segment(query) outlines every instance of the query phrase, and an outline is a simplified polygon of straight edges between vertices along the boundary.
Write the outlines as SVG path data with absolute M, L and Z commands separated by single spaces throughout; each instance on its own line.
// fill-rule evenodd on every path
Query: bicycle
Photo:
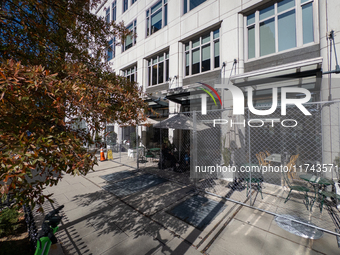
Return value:
M 62 217 L 63 216 L 59 216 L 55 215 L 58 214 L 60 210 L 65 206 L 63 205 L 52 211 L 46 215 L 43 222 L 42 227 L 38 234 L 36 248 L 34 255 L 47 255 L 49 252 L 51 245 L 57 243 L 57 239 L 54 234 L 58 231 L 59 227 L 58 226 L 61 221 Z

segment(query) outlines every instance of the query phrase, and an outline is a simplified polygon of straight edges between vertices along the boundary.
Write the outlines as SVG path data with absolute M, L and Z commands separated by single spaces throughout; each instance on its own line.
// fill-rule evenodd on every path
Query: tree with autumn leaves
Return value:
M 97 8 L 102 1 L 63 0 L 55 1 L 40 0 L 12 1 L 4 0 L 0 5 L 0 146 L 0 187 L 1 195 L 11 194 L 18 204 L 41 204 L 51 196 L 42 193 L 46 185 L 56 185 L 61 179 L 63 174 L 84 175 L 91 171 L 96 163 L 96 157 L 83 146 L 93 143 L 91 134 L 103 130 L 105 122 L 130 123 L 142 120 L 145 106 L 140 96 L 141 92 L 135 83 L 115 74 L 104 60 L 110 40 L 114 37 L 124 40 L 128 36 L 135 36 L 125 29 L 124 24 L 108 23 L 90 12 L 90 8 Z M 81 121 L 85 121 L 90 129 L 73 128 Z

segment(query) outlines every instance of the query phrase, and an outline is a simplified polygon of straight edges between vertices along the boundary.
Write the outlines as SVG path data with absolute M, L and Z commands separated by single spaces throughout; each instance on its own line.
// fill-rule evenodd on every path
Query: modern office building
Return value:
M 336 57 L 335 52 L 340 42 L 337 36 L 340 31 L 340 22 L 339 18 L 340 4 L 334 0 L 127 0 L 106 0 L 94 12 L 108 21 L 124 22 L 127 28 L 137 33 L 137 38 L 128 38 L 119 46 L 115 37 L 111 39 L 112 44 L 108 49 L 108 59 L 114 71 L 138 83 L 145 93 L 144 100 L 165 119 L 172 113 L 201 110 L 201 97 L 206 97 L 205 92 L 199 89 L 201 82 L 213 86 L 220 83 L 230 83 L 245 90 L 250 86 L 253 90 L 254 106 L 265 106 L 272 103 L 272 87 L 295 86 L 308 89 L 311 93 L 314 102 L 340 99 L 340 91 L 337 83 L 329 79 L 331 74 L 324 75 L 321 73 L 336 69 Z M 227 90 L 220 91 L 225 109 L 232 106 L 231 93 Z M 221 105 L 216 105 L 210 97 L 207 103 L 207 110 L 218 109 Z M 140 130 L 144 144 L 149 142 L 143 132 Z M 334 31 L 334 40 L 330 40 L 331 31 Z M 271 78 L 284 78 L 285 82 L 277 80 Z M 298 92 L 291 97 L 301 97 Z M 170 133 L 166 135 L 173 137 L 177 135 Z M 339 146 L 332 151 L 339 151 Z M 157 132 L 156 128 L 149 132 Z M 333 160 L 334 156 L 328 159 Z
M 210 127 L 200 133 L 173 129 L 169 130 L 149 127 L 139 127 L 142 144 L 151 149 L 161 145 L 167 137 L 179 149 L 178 158 L 182 157 L 181 152 L 190 148 L 191 178 L 214 179 L 203 183 L 199 188 L 236 201 L 247 201 L 237 190 L 237 184 L 247 179 L 253 181 L 246 173 L 234 172 L 199 176 L 192 170 L 198 166 L 230 166 L 236 169 L 254 165 L 293 166 L 300 172 L 308 172 L 331 179 L 337 182 L 340 178 L 339 172 L 340 162 L 340 71 L 337 58 L 340 42 L 340 2 L 335 0 L 106 0 L 94 12 L 108 21 L 124 22 L 125 26 L 137 34 L 136 38 L 128 38 L 120 46 L 117 39 L 112 37 L 107 59 L 115 72 L 137 82 L 144 92 L 143 98 L 160 116 L 163 120 L 175 113 L 190 112 L 193 123 L 203 122 Z M 263 173 L 257 184 L 264 182 L 275 191 L 283 192 L 285 186 L 282 172 Z M 135 127 L 123 128 L 111 124 L 110 130 L 114 129 L 118 136 L 118 142 L 134 137 Z M 303 112 L 301 107 L 285 106 L 284 98 L 304 101 L 307 89 L 312 97 L 303 106 L 310 114 Z M 216 127 L 208 122 L 216 119 L 229 120 L 228 125 Z M 325 219 L 318 225 L 333 232 L 335 227 Z M 236 86 L 242 102 L 236 102 L 230 85 Z M 275 214 L 286 214 L 288 209 L 283 205 Z M 272 110 L 269 115 L 261 116 L 257 110 Z M 233 112 L 237 109 L 244 111 L 239 116 Z M 222 103 L 218 102 L 216 94 L 220 95 Z M 300 178 L 295 173 L 290 178 Z M 297 210 L 299 217 L 304 213 Z M 204 116 L 204 107 L 208 110 Z M 229 126 L 233 121 L 237 125 Z M 311 214 L 305 214 L 306 220 Z

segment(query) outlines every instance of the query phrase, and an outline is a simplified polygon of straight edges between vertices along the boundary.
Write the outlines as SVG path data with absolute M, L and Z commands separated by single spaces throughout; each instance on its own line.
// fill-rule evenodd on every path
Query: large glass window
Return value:
M 107 61 L 108 61 L 112 60 L 115 56 L 115 38 L 109 41 L 109 47 L 107 49 Z
M 136 44 L 136 38 L 137 37 L 133 36 L 128 35 L 125 40 L 123 47 L 123 51 L 124 51 L 130 48 L 134 45 Z M 134 34 L 136 33 L 136 20 L 134 20 L 128 27 L 127 25 L 127 29 L 135 33 Z
M 123 11 L 124 13 L 127 9 L 128 11 L 128 0 L 123 0 Z
M 314 42 L 313 17 L 313 0 L 281 0 L 283 1 L 278 1 L 272 5 L 254 12 L 246 17 L 247 54 L 247 58 L 250 59 L 260 57 L 290 49 L 309 43 Z
M 314 37 L 313 20 L 313 3 L 311 2 L 312 3 L 308 3 L 302 6 L 302 18 L 303 24 L 302 22 L 303 30 L 303 42 L 304 44 L 309 43 L 314 41 Z
M 206 1 L 207 0 L 183 0 L 183 9 L 184 14 L 193 9 L 199 5 Z
M 276 19 L 272 18 L 271 19 L 261 22 L 260 27 L 260 56 L 263 56 L 275 52 L 275 20 Z
M 220 67 L 220 52 L 219 33 L 219 29 L 212 31 L 206 33 L 201 36 L 194 39 L 184 44 L 185 58 L 185 76 L 192 75 L 204 72 Z
M 112 4 L 112 20 L 115 21 L 116 21 L 117 17 L 116 12 L 116 2 L 115 0 Z
M 135 65 L 131 67 L 124 70 L 123 69 L 123 74 L 126 78 L 132 82 L 137 82 L 137 65 Z
M 295 9 L 293 9 L 278 16 L 278 50 L 281 51 L 288 49 L 293 48 L 297 46 L 296 37 L 296 20 Z
M 107 23 L 110 23 L 110 8 L 109 6 L 106 10 L 106 14 L 105 19 Z
M 131 0 L 131 5 L 135 3 L 137 0 Z
M 165 52 L 152 58 L 148 59 L 148 85 L 150 86 L 164 83 L 168 81 L 169 77 L 169 52 Z
M 159 30 L 165 26 L 167 25 L 167 0 L 160 0 L 150 8 L 146 11 L 147 28 L 147 36 L 148 36 Z
M 255 14 L 254 14 L 247 16 L 247 22 L 248 30 L 247 28 L 248 44 L 248 58 L 254 58 L 255 56 Z

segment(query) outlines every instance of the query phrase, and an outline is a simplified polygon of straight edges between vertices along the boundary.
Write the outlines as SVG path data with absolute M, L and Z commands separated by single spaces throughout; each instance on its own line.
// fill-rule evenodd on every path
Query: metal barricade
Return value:
M 339 180 L 340 134 L 340 102 L 327 102 L 323 103 L 310 103 L 303 105 L 312 115 L 305 115 L 296 107 L 287 107 L 286 115 L 281 115 L 280 106 L 272 114 L 264 116 L 257 116 L 246 108 L 244 115 L 233 115 L 231 109 L 209 111 L 204 115 L 199 112 L 190 113 L 195 127 L 192 131 L 191 150 L 192 154 L 191 177 L 196 179 L 196 188 L 202 191 L 273 214 L 277 216 L 287 215 L 301 220 L 303 224 L 329 233 L 336 234 L 334 230 L 339 228 L 339 222 L 332 220 L 339 217 L 339 208 L 335 185 Z M 196 127 L 203 124 L 210 128 L 200 130 Z

